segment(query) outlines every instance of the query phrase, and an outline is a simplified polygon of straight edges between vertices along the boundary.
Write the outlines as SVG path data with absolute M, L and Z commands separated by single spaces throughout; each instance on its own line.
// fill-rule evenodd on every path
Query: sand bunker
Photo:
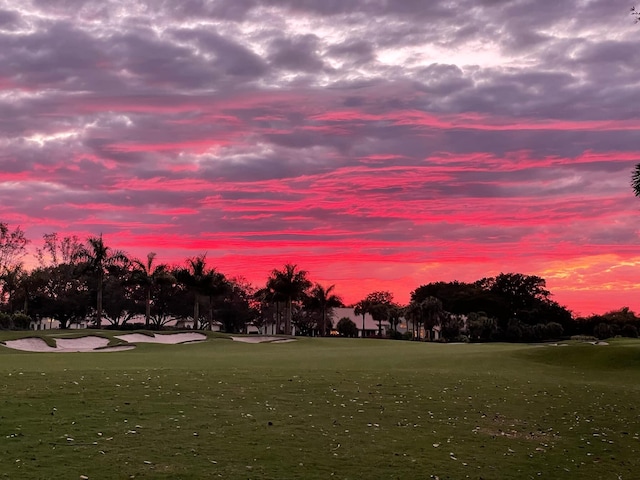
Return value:
M 149 335 L 137 333 L 121 335 L 114 337 L 129 343 L 150 343 L 173 344 L 178 344 L 182 343 L 203 341 L 207 339 L 206 335 L 194 332 L 192 333 L 183 333 L 167 334 Z
M 241 337 L 237 336 L 233 336 L 230 338 L 234 341 L 249 343 L 283 343 L 294 342 L 296 339 L 278 337 L 260 336 L 243 336 Z
M 111 352 L 128 350 L 136 347 L 133 346 L 122 346 L 106 347 L 109 343 L 109 339 L 95 336 L 87 336 L 76 338 L 62 338 L 54 339 L 57 347 L 51 347 L 41 338 L 33 337 L 6 341 L 4 346 L 17 350 L 35 352 L 88 352 L 92 351 L 103 352 Z
M 55 348 L 50 346 L 41 338 L 34 337 L 5 341 L 4 346 L 17 350 L 33 352 L 113 352 L 129 350 L 135 348 L 135 345 L 127 345 L 107 347 L 110 341 L 108 338 L 96 336 L 86 336 L 74 338 L 53 338 L 56 344 Z M 195 333 L 181 333 L 161 335 L 146 335 L 137 333 L 117 336 L 115 337 L 128 343 L 137 343 L 146 342 L 151 343 L 174 344 L 192 342 L 197 342 L 206 340 L 206 335 Z

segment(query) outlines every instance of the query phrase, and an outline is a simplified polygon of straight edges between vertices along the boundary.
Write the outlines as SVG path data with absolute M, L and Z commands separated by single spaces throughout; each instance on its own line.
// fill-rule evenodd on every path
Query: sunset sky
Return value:
M 44 233 L 103 235 L 107 244 L 141 258 L 155 250 L 160 261 L 172 263 L 206 252 L 210 264 L 229 276 L 241 276 L 261 287 L 270 271 L 289 262 L 309 271 L 311 279 L 335 286 L 346 302 L 356 302 L 372 290 L 391 290 L 402 303 L 417 286 L 434 281 L 472 281 L 505 271 L 543 276 L 555 299 L 579 315 L 627 306 L 640 311 L 640 202 L 630 189 L 630 172 L 640 160 L 640 28 L 629 14 L 630 0 L 462 0 L 458 2 L 415 0 L 0 0 L 0 221 L 23 228 L 36 247 Z

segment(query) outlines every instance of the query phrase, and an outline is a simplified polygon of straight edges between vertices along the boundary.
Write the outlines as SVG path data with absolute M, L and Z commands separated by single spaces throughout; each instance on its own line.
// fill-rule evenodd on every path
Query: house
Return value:
M 331 318 L 334 329 L 339 321 L 339 320 L 346 317 L 353 321 L 358 329 L 358 337 L 369 337 L 378 336 L 379 328 L 378 322 L 374 320 L 370 314 L 364 314 L 364 326 L 363 323 L 363 315 L 356 315 L 353 308 L 345 307 L 341 307 L 339 308 L 333 308 Z M 390 328 L 389 323 L 383 321 L 381 325 L 382 329 L 382 335 L 385 336 Z
M 60 321 L 47 317 L 43 318 L 38 317 L 31 320 L 29 327 L 30 330 L 34 330 L 36 331 L 41 330 L 60 329 Z M 87 328 L 88 324 L 88 320 L 83 320 L 82 322 L 69 324 L 68 329 L 83 329 Z

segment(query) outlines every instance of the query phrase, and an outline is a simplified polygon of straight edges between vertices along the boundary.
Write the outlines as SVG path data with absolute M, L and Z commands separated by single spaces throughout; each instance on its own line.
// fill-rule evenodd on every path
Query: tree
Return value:
M 348 317 L 342 317 L 338 322 L 336 328 L 338 332 L 341 336 L 350 337 L 357 337 L 358 332 L 356 324 Z
M 405 312 L 403 308 L 397 304 L 393 304 L 390 309 L 388 318 L 391 330 L 396 335 L 398 334 L 397 329 L 398 324 L 399 324 L 401 319 Z
M 326 288 L 318 283 L 316 283 L 309 298 L 309 303 L 311 308 L 319 311 L 320 315 L 319 323 L 320 325 L 320 336 L 326 336 L 327 316 L 331 309 L 342 305 L 342 301 L 340 297 L 332 293 L 335 289 L 335 285 L 332 285 Z
M 217 304 L 224 303 L 225 300 L 233 296 L 234 292 L 234 288 L 226 278 L 224 274 L 211 268 L 208 272 L 207 280 L 203 287 L 203 295 L 208 301 L 208 311 L 207 322 L 210 330 L 213 330 L 214 318 L 214 311 Z
M 151 315 L 151 305 L 153 288 L 160 282 L 170 282 L 175 280 L 168 271 L 168 266 L 164 264 L 154 265 L 154 261 L 157 253 L 151 252 L 147 256 L 146 263 L 136 258 L 132 261 L 134 268 L 133 277 L 135 282 L 142 286 L 145 292 L 145 328 L 149 328 Z
M 410 321 L 412 325 L 412 333 L 411 338 L 416 340 L 416 331 L 418 331 L 418 336 L 420 331 L 416 329 L 416 326 L 421 324 L 422 320 L 422 311 L 420 306 L 420 302 L 412 301 L 408 305 L 404 307 L 404 315 L 408 322 Z
M 0 273 L 14 266 L 26 253 L 26 246 L 28 245 L 29 241 L 20 227 L 16 227 L 12 232 L 6 223 L 0 222 Z
M 96 318 L 95 323 L 99 329 L 102 324 L 102 316 L 103 304 L 102 306 L 104 277 L 108 274 L 110 269 L 116 266 L 125 265 L 129 261 L 125 253 L 119 250 L 114 250 L 106 246 L 101 235 L 98 237 L 88 237 L 86 245 L 83 245 L 75 255 L 77 259 L 84 264 L 84 270 L 91 273 L 97 281 Z
M 6 298 L 8 312 L 12 314 L 14 313 L 14 302 L 15 296 L 18 291 L 22 287 L 28 276 L 22 263 L 18 263 L 4 268 L 5 270 L 0 272 L 1 290 L 2 296 Z
M 357 303 L 354 307 L 354 313 L 358 316 L 362 315 L 362 338 L 366 337 L 365 336 L 365 318 L 367 313 L 370 313 L 371 305 L 366 298 Z
M 635 18 L 635 22 L 638 23 L 640 22 L 640 10 L 638 9 L 634 6 L 635 7 L 631 7 L 631 15 Z
M 470 339 L 473 341 L 489 341 L 493 339 L 497 332 L 498 328 L 497 321 L 493 318 L 489 317 L 483 312 L 473 312 L 468 315 L 468 327 Z
M 61 240 L 56 232 L 43 235 L 44 244 L 42 248 L 36 248 L 36 257 L 41 267 L 52 266 L 56 266 L 62 264 L 73 264 L 77 261 L 84 247 L 78 236 L 65 236 Z
M 363 314 L 363 337 L 364 335 L 364 317 L 366 313 L 370 314 L 374 320 L 378 322 L 378 335 L 382 337 L 382 321 L 388 321 L 392 309 L 394 305 L 393 300 L 393 294 L 387 291 L 376 291 L 371 293 L 370 293 L 356 305 L 357 315 Z
M 184 269 L 182 268 L 174 268 L 169 271 L 172 281 L 160 282 L 154 288 L 155 297 L 150 320 L 153 328 L 159 329 L 175 318 L 184 319 L 190 318 L 193 314 L 194 302 L 193 303 L 192 293 L 186 285 L 178 280 Z
M 441 301 L 435 297 L 430 296 L 421 301 L 412 300 L 405 310 L 407 317 L 412 320 L 415 329 L 415 325 L 424 326 L 425 332 L 429 332 L 429 339 L 431 340 L 433 336 L 433 329 L 441 323 L 446 314 Z M 417 340 L 420 340 L 420 333 L 418 329 Z
M 306 292 L 312 286 L 311 282 L 307 279 L 308 272 L 304 270 L 299 270 L 296 264 L 286 264 L 282 270 L 274 269 L 271 274 L 267 282 L 267 288 L 272 291 L 285 300 L 286 304 L 286 313 L 284 330 L 286 334 L 291 334 L 292 314 L 293 302 L 301 300 Z
M 190 290 L 194 298 L 193 309 L 193 329 L 198 329 L 199 325 L 199 311 L 201 296 L 208 295 L 208 289 L 213 281 L 213 278 L 216 273 L 214 269 L 208 269 L 206 263 L 206 253 L 198 256 L 187 259 L 187 268 L 178 270 L 175 277 Z
M 247 323 L 255 320 L 257 316 L 257 310 L 252 301 L 255 295 L 254 288 L 244 278 L 233 278 L 226 281 L 228 288 L 222 300 L 218 306 L 216 318 L 222 323 L 225 332 L 230 333 L 236 333 L 245 331 Z
M 90 297 L 86 279 L 84 275 L 80 275 L 75 265 L 63 263 L 56 266 L 40 267 L 30 273 L 30 314 L 41 317 L 50 317 L 60 322 L 60 328 L 65 329 L 72 323 L 78 322 L 86 318 L 89 311 Z
M 269 323 L 268 319 L 275 321 L 275 331 L 280 333 L 281 313 L 280 305 L 284 301 L 280 294 L 272 289 L 273 285 L 269 285 L 267 281 L 267 286 L 258 290 L 253 295 L 253 299 L 259 304 L 260 318 L 256 326 L 259 328 L 265 327 Z
M 421 303 L 420 307 L 422 311 L 422 318 L 426 333 L 429 332 L 429 340 L 433 340 L 433 330 L 436 326 L 440 325 L 445 315 L 445 311 L 443 308 L 442 302 L 437 298 L 433 297 L 429 297 Z
M 104 281 L 103 308 L 103 319 L 105 319 L 113 326 L 125 325 L 130 320 L 139 312 L 140 298 L 142 296 L 138 284 L 133 278 L 134 272 L 127 266 L 122 267 L 112 267 L 109 275 L 105 277 Z

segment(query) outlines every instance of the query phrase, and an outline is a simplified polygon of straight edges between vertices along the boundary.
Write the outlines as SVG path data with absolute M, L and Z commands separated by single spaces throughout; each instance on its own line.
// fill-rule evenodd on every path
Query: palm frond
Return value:
M 632 174 L 631 185 L 633 189 L 635 196 L 636 196 L 640 197 L 640 162 L 638 165 L 637 163 Z

